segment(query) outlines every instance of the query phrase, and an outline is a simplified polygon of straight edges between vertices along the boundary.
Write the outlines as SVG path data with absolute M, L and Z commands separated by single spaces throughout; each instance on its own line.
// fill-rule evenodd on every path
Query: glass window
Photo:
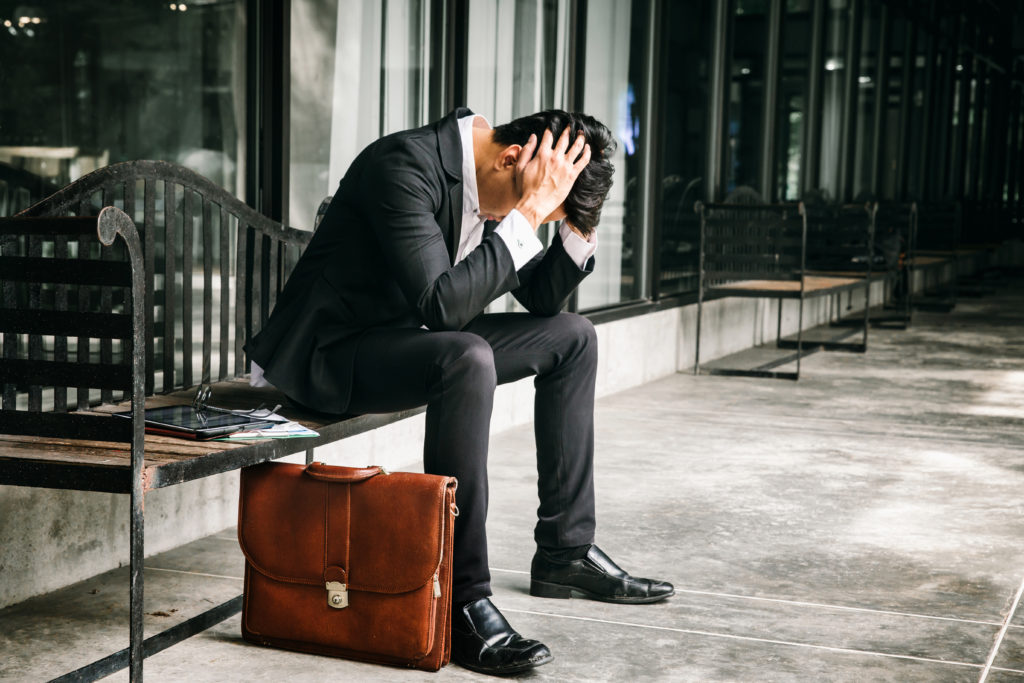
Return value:
M 828 4 L 828 10 L 826 18 L 826 33 L 821 126 L 821 156 L 818 187 L 827 197 L 834 198 L 839 197 L 838 176 L 840 165 L 843 161 L 840 151 L 841 129 L 844 97 L 843 92 L 844 68 L 848 18 L 849 11 L 845 0 L 831 0 Z
M 326 196 L 331 195 L 351 162 L 366 145 L 385 134 L 427 124 L 430 74 L 429 41 L 430 33 L 430 0 L 390 0 L 386 3 L 368 3 L 357 0 L 292 0 L 291 5 L 289 221 L 295 227 L 312 229 L 318 206 Z
M 994 155 L 994 151 L 989 147 L 988 134 L 990 116 L 991 76 L 991 68 L 987 63 L 979 62 L 975 86 L 974 127 L 972 133 L 972 140 L 973 148 L 969 163 L 973 171 L 970 177 L 970 183 L 967 188 L 967 195 L 979 200 L 985 199 L 987 194 L 989 158 Z
M 475 0 L 469 7 L 469 51 L 471 56 L 467 70 L 467 104 L 474 112 L 485 116 L 494 126 L 548 108 L 566 108 L 568 47 L 567 0 Z
M 661 68 L 665 73 L 660 147 L 663 174 L 660 180 L 660 206 L 661 234 L 658 256 L 660 260 L 659 296 L 696 291 L 699 241 L 699 223 L 693 204 L 703 197 L 706 160 L 706 133 L 708 118 L 708 76 L 713 7 L 711 0 L 700 0 L 699 2 L 667 3 L 663 20 L 663 33 L 666 44 Z
M 881 43 L 880 26 L 881 6 L 877 4 L 868 4 L 863 14 L 860 56 L 858 66 L 857 109 L 855 123 L 853 197 L 864 199 L 875 195 L 875 189 L 872 185 L 873 167 L 873 154 L 875 131 L 875 103 L 877 95 L 877 69 L 879 49 Z
M 954 80 L 952 92 L 950 117 L 951 121 L 950 153 L 951 157 L 947 179 L 947 195 L 955 197 L 962 197 L 962 190 L 960 186 L 964 161 L 964 133 L 962 101 L 965 97 L 965 93 L 963 73 L 967 59 L 961 47 L 954 58 Z
M 471 57 L 467 69 L 467 104 L 474 112 L 483 116 L 493 125 L 497 125 L 547 108 L 567 108 L 568 24 L 567 0 L 477 0 L 469 5 L 469 50 Z M 489 306 L 487 312 L 521 311 L 525 309 L 510 295 L 505 295 Z M 543 243 L 548 244 L 556 226 L 545 225 L 537 232 Z
M 1008 130 L 1008 152 L 1005 158 L 1003 200 L 1010 202 L 1010 219 L 1014 229 L 1014 236 L 1018 235 L 1020 214 L 1020 207 L 1016 206 L 1021 200 L 1020 188 L 1021 174 L 1020 169 L 1021 149 L 1024 138 L 1022 131 L 1024 124 L 1024 104 L 1020 87 L 1011 87 L 1008 107 L 1010 114 Z
M 977 58 L 971 57 L 971 76 L 964 94 L 967 107 L 964 136 L 964 151 L 962 171 L 962 194 L 965 199 L 974 198 L 973 185 L 975 180 L 974 175 L 976 171 L 974 164 L 975 152 L 975 129 L 979 122 L 977 105 L 979 92 L 978 82 L 979 64 Z
M 903 83 L 903 70 L 907 33 L 907 20 L 897 13 L 890 13 L 890 29 L 887 39 L 889 43 L 889 58 L 887 82 L 888 91 L 884 108 L 886 129 L 883 137 L 884 143 L 880 151 L 881 165 L 879 183 L 879 199 L 900 199 L 899 183 L 901 138 L 900 132 Z M 911 92 L 911 106 L 914 97 Z M 939 60 L 944 59 L 940 53 Z M 936 73 L 942 72 L 937 69 Z
M 193 169 L 241 197 L 244 183 L 245 55 L 245 0 L 179 3 L 126 0 L 81 0 L 62 2 L 42 1 L 24 4 L 0 2 L 0 90 L 0 214 L 13 213 L 88 172 L 114 162 L 143 159 L 171 160 Z
M 737 0 L 735 14 L 731 83 L 728 94 L 728 158 L 726 164 L 726 193 L 742 186 L 750 187 L 761 193 L 760 170 L 762 143 L 761 127 L 763 120 L 767 16 L 768 0 Z
M 787 0 L 781 41 L 781 67 L 780 86 L 776 124 L 776 152 L 775 185 L 777 198 L 782 201 L 791 201 L 801 198 L 801 169 L 803 154 L 802 148 L 806 117 L 810 47 L 812 31 L 812 3 L 808 0 Z
M 920 199 L 923 195 L 923 180 L 920 174 L 921 169 L 918 161 L 922 152 L 922 145 L 934 144 L 922 138 L 924 115 L 924 100 L 928 35 L 922 30 L 917 30 L 915 45 L 915 53 L 913 58 L 909 108 L 909 127 L 907 132 L 909 144 L 905 172 L 907 198 Z
M 584 89 L 584 111 L 606 124 L 616 137 L 617 145 L 613 160 L 616 170 L 614 183 L 603 207 L 600 224 L 597 229 L 600 245 L 598 249 L 595 272 L 583 281 L 578 291 L 578 309 L 585 310 L 636 299 L 641 296 L 641 283 L 638 277 L 641 255 L 638 179 L 641 161 L 641 120 L 639 108 L 644 96 L 641 88 L 643 55 L 647 47 L 647 3 L 640 0 L 608 0 L 587 5 Z

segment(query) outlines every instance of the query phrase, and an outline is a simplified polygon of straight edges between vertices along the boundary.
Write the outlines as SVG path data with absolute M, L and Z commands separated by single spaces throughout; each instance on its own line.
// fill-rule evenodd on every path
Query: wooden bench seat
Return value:
M 200 441 L 147 433 L 144 437 L 143 491 L 174 485 L 297 453 L 306 453 L 317 447 L 368 431 L 423 412 L 423 408 L 381 415 L 331 416 L 304 411 L 291 405 L 281 393 L 272 388 L 252 388 L 244 378 L 212 384 L 217 406 L 229 409 L 250 409 L 260 404 L 284 406 L 277 413 L 317 432 L 320 436 L 297 439 L 217 440 Z M 123 493 L 131 492 L 131 450 L 123 443 L 41 436 L 0 434 L 0 481 L 6 484 Z M 146 407 L 190 404 L 192 392 L 180 391 L 146 398 Z M 130 409 L 130 403 L 99 405 L 81 414 L 105 415 Z
M 826 275 L 804 275 L 803 282 L 788 280 L 744 280 L 726 283 L 717 286 L 715 290 L 729 290 L 732 296 L 744 296 L 757 297 L 774 296 L 794 298 L 800 297 L 802 292 L 804 296 L 812 296 L 822 292 L 832 293 L 863 286 L 864 278 L 852 275 L 847 277 Z
M 921 268 L 940 266 L 945 265 L 951 262 L 952 252 L 949 256 L 935 255 L 922 255 L 914 257 L 911 262 L 914 267 Z

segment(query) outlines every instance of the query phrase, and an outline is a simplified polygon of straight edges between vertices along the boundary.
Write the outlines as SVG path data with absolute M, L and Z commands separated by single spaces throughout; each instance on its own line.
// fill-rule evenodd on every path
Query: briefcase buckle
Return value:
M 337 609 L 345 609 L 348 605 L 348 597 L 347 584 L 339 582 L 329 581 L 326 584 L 328 606 Z

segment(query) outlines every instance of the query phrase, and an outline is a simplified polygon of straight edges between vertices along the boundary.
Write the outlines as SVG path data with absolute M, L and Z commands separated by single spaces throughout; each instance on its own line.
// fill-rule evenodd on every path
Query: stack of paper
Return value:
M 236 410 L 228 411 L 234 414 L 268 421 L 284 423 L 289 422 L 287 418 L 275 413 L 279 406 L 273 410 L 262 408 L 251 410 Z
M 316 432 L 309 429 L 296 422 L 286 421 L 264 428 L 235 432 L 225 437 L 228 440 L 251 439 L 315 437 L 320 435 Z

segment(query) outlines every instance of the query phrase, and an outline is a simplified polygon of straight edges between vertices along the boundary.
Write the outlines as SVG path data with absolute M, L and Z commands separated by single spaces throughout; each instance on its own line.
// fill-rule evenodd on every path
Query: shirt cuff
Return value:
M 543 250 L 543 245 L 537 237 L 531 225 L 517 210 L 512 209 L 496 228 L 495 232 L 505 243 L 513 259 L 516 272 Z
M 581 270 L 584 269 L 586 264 L 596 251 L 597 245 L 597 237 L 596 232 L 591 232 L 587 240 L 583 238 L 571 229 L 566 221 L 562 221 L 559 228 L 559 234 L 562 240 L 563 246 L 567 254 L 576 264 Z
M 250 386 L 255 387 L 263 387 L 272 386 L 265 378 L 263 369 L 254 361 L 251 361 L 251 365 Z

